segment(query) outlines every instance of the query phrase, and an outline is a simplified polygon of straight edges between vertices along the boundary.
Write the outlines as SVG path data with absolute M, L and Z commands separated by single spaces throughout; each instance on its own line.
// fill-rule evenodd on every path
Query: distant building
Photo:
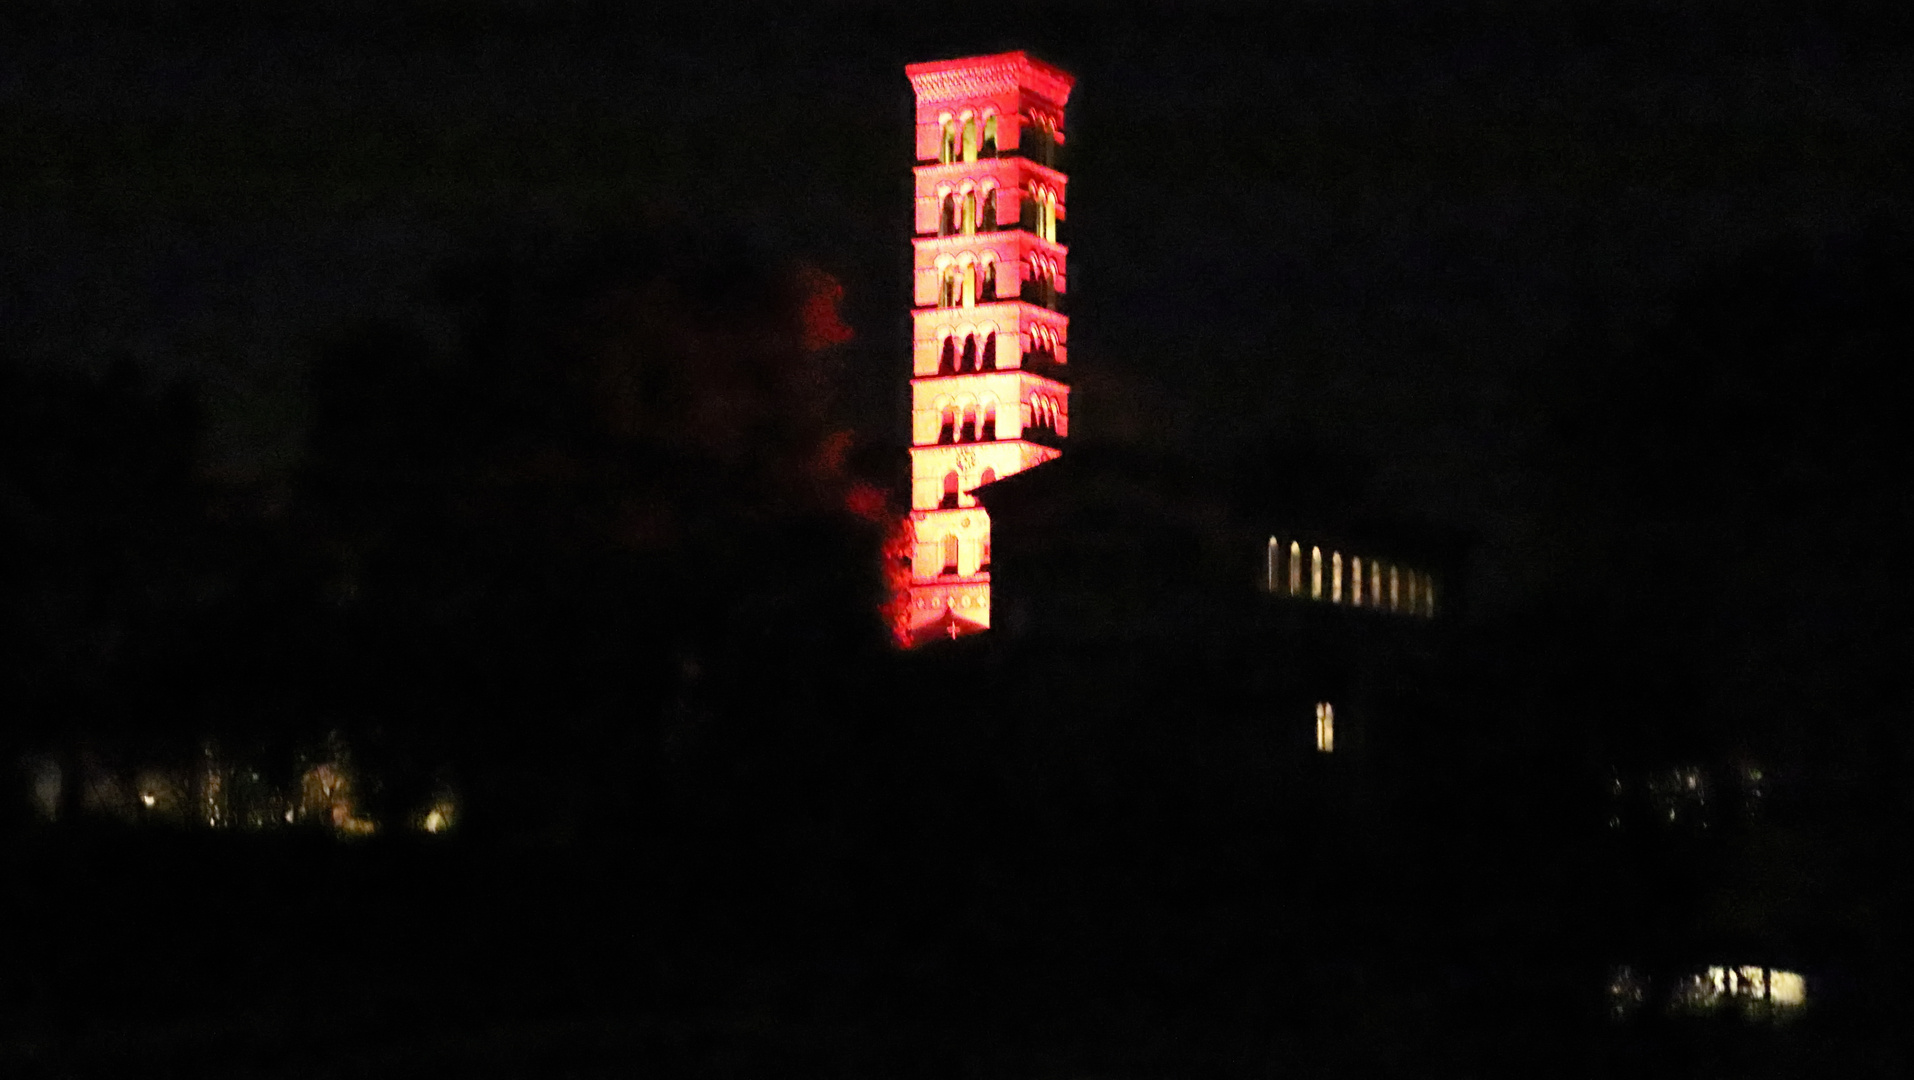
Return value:
M 1283 757 L 1416 758 L 1440 725 L 1418 720 L 1448 674 L 1441 629 L 1458 598 L 1459 543 L 1405 524 L 1364 519 L 1351 504 L 1323 505 L 1295 486 L 1168 462 L 1132 450 L 1091 444 L 1048 466 L 997 482 L 977 493 L 997 527 L 994 563 L 999 652 L 1024 658 L 1075 701 L 1107 696 L 1139 703 L 1180 698 L 1203 701 L 1202 711 L 1248 719 Z M 1182 688 L 1159 686 L 1164 671 L 1188 678 Z

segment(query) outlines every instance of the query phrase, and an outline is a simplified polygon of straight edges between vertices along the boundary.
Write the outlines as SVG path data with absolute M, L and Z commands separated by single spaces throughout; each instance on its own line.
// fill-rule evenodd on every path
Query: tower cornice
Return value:
M 1075 79 L 1062 70 L 1034 58 L 1021 50 L 985 56 L 961 58 L 907 65 L 905 69 L 919 103 L 955 101 L 1024 89 L 1031 90 L 1058 108 L 1065 106 Z
M 946 236 L 924 235 L 913 237 L 913 245 L 919 250 L 934 253 L 963 251 L 967 248 L 989 246 L 1000 247 L 1006 244 L 1054 255 L 1060 259 L 1067 258 L 1068 245 L 1045 240 L 1026 229 L 1001 229 L 994 232 L 958 233 Z
M 994 158 L 980 158 L 976 161 L 930 162 L 915 165 L 915 175 L 932 183 L 948 178 L 979 178 L 1017 169 L 1026 170 L 1033 175 L 1060 188 L 1067 188 L 1067 175 L 1059 170 L 1013 152 L 1005 152 Z

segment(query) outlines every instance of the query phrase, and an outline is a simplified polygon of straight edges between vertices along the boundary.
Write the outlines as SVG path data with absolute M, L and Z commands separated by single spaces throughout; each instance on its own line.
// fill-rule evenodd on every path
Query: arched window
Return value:
M 954 162 L 958 155 L 958 130 L 954 120 L 947 117 L 943 119 L 939 158 L 940 163 L 948 164 Z
M 1399 601 L 1400 597 L 1400 579 L 1399 568 L 1395 566 L 1390 566 L 1388 574 L 1388 604 L 1391 611 L 1400 611 Z
M 946 474 L 943 483 L 942 498 L 938 508 L 945 509 L 958 508 L 959 488 L 959 474 L 953 470 Z M 954 537 L 949 541 L 954 543 Z
M 990 302 L 996 298 L 996 262 L 993 258 L 983 262 L 981 290 L 983 302 Z
M 1341 603 L 1343 588 L 1343 560 L 1340 552 L 1332 552 L 1331 557 L 1330 598 L 1332 603 Z
M 985 191 L 981 208 L 979 227 L 980 231 L 991 232 L 997 231 L 998 225 L 996 206 L 997 188 L 991 187 Z
M 976 117 L 965 117 L 963 124 L 963 161 L 972 162 L 976 160 L 979 148 L 979 141 Z
M 975 442 L 977 438 L 977 425 L 978 417 L 975 405 L 966 405 L 962 414 L 962 421 L 957 439 L 961 443 Z
M 1372 607 L 1382 607 L 1384 602 L 1383 593 L 1382 563 L 1373 560 L 1370 565 L 1370 603 Z
M 980 156 L 987 158 L 993 158 L 997 156 L 998 134 L 999 129 L 998 116 L 990 115 L 985 118 L 983 129 L 982 144 L 980 148 Z
M 1355 606 L 1361 606 L 1363 602 L 1363 563 L 1361 557 L 1353 557 L 1351 564 L 1351 603 Z
M 956 305 L 959 281 L 959 275 L 956 267 L 946 267 L 943 271 L 940 287 L 939 300 L 939 306 L 948 308 Z
M 986 335 L 981 358 L 981 370 L 986 371 L 995 371 L 997 366 L 996 347 L 996 333 L 992 331 Z M 994 279 L 995 263 L 988 264 L 988 272 Z
M 996 431 L 996 406 L 994 402 L 989 402 L 985 407 L 980 435 L 982 441 L 993 441 L 997 438 Z M 986 475 L 994 477 L 990 470 L 986 470 Z
M 940 419 L 940 432 L 937 440 L 939 444 L 949 444 L 954 442 L 955 436 L 956 412 L 954 406 L 947 405 L 941 410 Z
M 1334 715 L 1333 704 L 1326 702 L 1318 702 L 1315 708 L 1316 720 L 1316 746 L 1319 752 L 1329 753 L 1334 751 Z
M 947 336 L 943 338 L 938 368 L 938 375 L 948 375 L 956 373 L 956 349 L 954 336 Z
M 1039 220 L 1039 234 L 1042 239 L 1054 243 L 1056 239 L 1056 213 L 1054 192 L 1044 188 L 1040 195 Z
M 973 235 L 977 230 L 977 200 L 975 191 L 968 191 L 964 193 L 963 202 L 962 232 L 966 235 Z
M 965 307 L 974 306 L 976 293 L 976 273 L 975 264 L 966 262 L 962 267 L 961 304 Z
M 974 372 L 977 368 L 978 355 L 977 350 L 977 341 L 974 334 L 968 334 L 965 338 L 959 372 Z
M 1311 574 L 1310 595 L 1312 599 L 1320 599 L 1322 595 L 1323 575 L 1323 565 L 1322 554 L 1319 547 L 1312 546 L 1311 553 Z
M 1279 552 L 1279 542 L 1275 536 L 1268 538 L 1266 560 L 1266 591 L 1273 593 L 1278 592 Z
M 959 541 L 955 534 L 947 534 L 942 540 L 942 566 L 940 570 L 940 575 L 955 575 L 958 571 L 958 557 Z
M 980 487 L 994 482 L 997 478 L 997 474 L 993 468 L 985 468 L 982 472 L 979 485 Z M 990 407 L 991 415 L 994 416 L 994 405 Z
M 941 200 L 938 233 L 941 237 L 952 235 L 957 231 L 957 207 L 955 193 L 946 193 Z
M 1292 595 L 1300 595 L 1302 587 L 1301 576 L 1302 554 L 1299 542 L 1292 541 L 1289 547 L 1287 594 Z

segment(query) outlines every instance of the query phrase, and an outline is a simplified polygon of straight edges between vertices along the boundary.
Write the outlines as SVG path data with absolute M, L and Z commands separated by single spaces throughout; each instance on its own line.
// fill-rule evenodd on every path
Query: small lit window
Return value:
M 1302 555 L 1299 542 L 1292 541 L 1289 547 L 1289 551 L 1287 591 L 1289 595 L 1299 595 L 1302 589 L 1301 574 Z
M 1351 605 L 1356 606 L 1361 606 L 1363 602 L 1363 563 L 1361 557 L 1352 557 L 1350 586 L 1351 590 Z
M 1333 704 L 1326 702 L 1318 702 L 1315 707 L 1316 733 L 1316 747 L 1319 752 L 1329 753 L 1334 751 L 1334 717 Z
M 1311 570 L 1310 595 L 1312 599 L 1321 599 L 1323 591 L 1323 565 L 1322 554 L 1319 547 L 1311 547 Z
M 1339 552 L 1332 552 L 1331 561 L 1330 598 L 1332 603 L 1342 603 L 1343 558 Z
M 1278 592 L 1279 552 L 1279 542 L 1273 535 L 1268 541 L 1266 563 L 1266 591 L 1273 593 Z

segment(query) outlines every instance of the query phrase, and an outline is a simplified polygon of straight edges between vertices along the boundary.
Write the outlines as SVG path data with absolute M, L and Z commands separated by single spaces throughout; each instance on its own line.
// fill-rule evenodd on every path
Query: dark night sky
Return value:
M 1176 444 L 1278 430 L 1373 453 L 1383 499 L 1481 535 L 1492 578 L 1511 586 L 1538 570 L 1517 553 L 1543 545 L 1535 439 L 1542 416 L 1599 363 L 1603 344 L 1650 318 L 1660 293 L 1781 235 L 1853 230 L 1880 213 L 1905 214 L 1914 112 L 1906 17 L 1766 15 L 1750 5 L 1300 3 L 1272 16 L 1028 12 L 980 33 L 932 26 L 923 4 L 881 13 L 827 6 L 791 23 L 708 8 L 701 25 L 662 33 L 628 5 L 470 1 L 442 4 L 190 4 L 92 7 L 84 18 L 33 6 L 0 16 L 1 257 L 0 348 L 63 365 L 121 356 L 206 378 L 218 423 L 209 458 L 246 467 L 283 465 L 298 442 L 298 378 L 320 335 L 366 315 L 421 320 L 431 267 L 500 233 L 587 234 L 657 219 L 693 220 L 819 264 L 843 280 L 854 341 L 846 406 L 876 438 L 903 441 L 911 136 L 906 62 L 1022 46 L 1076 72 L 1069 221 L 1074 358 L 1087 385 L 1078 431 L 1119 431 Z

